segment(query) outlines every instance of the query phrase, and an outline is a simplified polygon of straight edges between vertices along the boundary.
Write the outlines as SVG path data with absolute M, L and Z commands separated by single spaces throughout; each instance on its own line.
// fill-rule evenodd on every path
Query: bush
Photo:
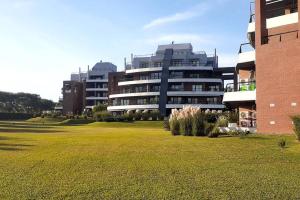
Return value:
M 160 119 L 160 115 L 159 111 L 152 111 L 150 114 L 151 120 L 154 121 L 158 121 L 156 120 Z
M 284 148 L 286 147 L 287 143 L 285 139 L 280 139 L 278 142 L 278 146 L 283 149 Z
M 142 114 L 141 112 L 141 120 L 145 121 L 149 120 L 150 116 L 151 115 L 147 112 L 143 112 Z
M 170 122 L 170 128 L 172 135 L 177 136 L 175 135 L 180 135 L 180 124 L 178 120 L 176 119 L 171 119 Z
M 205 125 L 206 121 L 205 118 L 205 114 L 200 111 L 196 113 L 193 119 L 193 123 L 192 132 L 194 136 L 205 136 Z
M 185 136 L 192 136 L 193 134 L 192 129 L 193 131 L 193 120 L 192 116 L 188 116 L 184 118 L 182 118 L 179 120 L 181 133 Z
M 111 122 L 115 121 L 115 120 L 112 114 L 108 112 L 102 111 L 103 112 L 98 112 L 94 114 L 94 119 L 98 122 L 103 122 L 103 121 L 107 122 Z
M 134 120 L 136 121 L 140 121 L 142 117 L 142 113 L 138 112 L 137 111 L 134 115 Z
M 33 117 L 33 114 L 19 113 L 0 113 L 0 120 L 27 120 Z
M 133 114 L 131 113 L 127 114 L 129 113 L 125 113 L 123 116 L 125 121 L 130 122 L 132 122 L 134 118 Z
M 230 112 L 228 116 L 228 122 L 231 123 L 238 123 L 239 119 L 239 113 L 237 112 Z
M 164 128 L 166 131 L 170 131 L 170 125 L 169 120 L 165 120 L 163 124 Z
M 208 135 L 209 138 L 216 138 L 220 136 L 220 132 L 218 127 L 215 127 Z
M 125 120 L 125 119 L 124 115 L 119 115 L 114 117 L 114 121 L 119 122 L 124 122 Z
M 93 113 L 97 113 L 107 111 L 107 106 L 102 104 L 100 104 L 96 106 L 93 108 Z
M 296 116 L 292 117 L 293 122 L 294 126 L 294 131 L 296 135 L 298 140 L 300 141 L 300 115 L 298 116 Z
M 205 114 L 206 118 L 206 121 L 209 123 L 216 123 L 219 117 L 219 114 L 217 113 L 207 113 Z
M 228 118 L 227 120 L 226 116 L 220 116 L 218 119 L 217 123 L 219 127 L 227 127 L 228 125 Z
M 214 129 L 215 125 L 216 124 L 212 123 L 205 122 L 204 131 L 205 136 L 208 136 Z

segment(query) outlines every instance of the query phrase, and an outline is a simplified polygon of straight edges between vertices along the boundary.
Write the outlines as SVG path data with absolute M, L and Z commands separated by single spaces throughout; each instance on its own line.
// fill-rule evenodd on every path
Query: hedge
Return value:
M 27 120 L 33 117 L 33 114 L 21 113 L 0 113 L 0 120 Z

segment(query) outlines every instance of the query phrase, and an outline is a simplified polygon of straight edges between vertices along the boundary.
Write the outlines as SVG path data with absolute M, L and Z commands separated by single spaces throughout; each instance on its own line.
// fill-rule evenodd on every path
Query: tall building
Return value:
M 191 44 L 173 44 L 166 45 L 160 45 L 154 55 L 136 56 L 132 56 L 131 63 L 125 63 L 125 72 L 111 73 L 109 79 L 110 95 L 109 93 L 110 104 L 108 111 L 117 113 L 120 112 L 126 112 L 130 110 L 135 111 L 148 111 L 159 110 L 162 116 L 168 116 L 173 108 L 180 109 L 185 105 L 190 105 L 199 106 L 204 109 L 221 110 L 225 108 L 222 103 L 224 83 L 224 79 L 228 78 L 232 79 L 232 76 L 223 76 L 223 73 L 232 73 L 235 68 L 218 68 L 218 58 L 216 54 L 208 55 L 204 52 L 194 52 Z
M 292 133 L 293 125 L 290 116 L 295 115 L 300 113 L 300 48 L 299 31 L 300 25 L 299 4 L 300 0 L 256 0 L 250 15 L 250 21 L 248 31 L 249 45 L 254 49 L 251 51 L 246 51 L 240 50 L 238 62 L 236 69 L 238 76 L 234 85 L 227 87 L 227 91 L 224 96 L 224 102 L 231 106 L 239 109 L 240 113 L 240 125 L 248 127 L 257 127 L 257 132 L 266 134 L 279 133 Z M 243 43 L 242 47 L 247 45 Z
M 108 74 L 111 72 L 116 72 L 118 67 L 112 64 L 113 63 L 99 61 L 101 62 L 96 63 L 94 67 L 90 71 L 89 67 L 87 72 L 81 72 L 81 70 L 77 73 L 71 74 L 71 81 L 64 81 L 62 92 L 63 96 L 63 102 L 62 100 L 63 110 L 63 114 L 71 114 L 75 115 L 80 114 L 86 109 L 91 109 L 95 106 L 101 104 L 107 104 L 108 100 Z

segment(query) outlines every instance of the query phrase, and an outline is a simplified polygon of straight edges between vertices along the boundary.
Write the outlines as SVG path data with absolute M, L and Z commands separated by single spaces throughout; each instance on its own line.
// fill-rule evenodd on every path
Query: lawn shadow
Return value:
M 34 125 L 30 124 L 26 125 L 22 124 L 0 124 L 0 128 L 32 128 L 47 129 L 51 129 L 56 127 L 47 126 L 39 125 Z
M 271 138 L 256 136 L 245 136 L 240 138 L 242 139 L 257 140 L 270 140 Z
M 42 130 L 38 129 L 26 128 L 0 128 L 0 134 L 1 132 L 4 133 L 55 133 L 62 132 L 64 131 L 54 130 Z
M 14 144 L 4 143 L 0 143 L 0 151 L 21 151 L 28 150 L 29 147 L 32 147 L 36 145 L 24 144 Z

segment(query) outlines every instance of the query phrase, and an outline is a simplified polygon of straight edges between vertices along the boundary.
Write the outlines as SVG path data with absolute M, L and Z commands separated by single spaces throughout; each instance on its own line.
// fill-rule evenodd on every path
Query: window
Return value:
M 171 63 L 172 66 L 182 66 L 183 65 L 183 61 L 181 60 L 172 60 Z
M 220 89 L 221 88 L 217 85 L 212 85 L 214 86 L 209 86 L 209 91 L 219 91 Z
M 160 62 L 155 62 L 154 65 L 154 67 L 162 67 L 162 63 Z
M 150 100 L 150 104 L 157 104 L 159 102 L 159 98 L 157 96 L 155 97 L 151 97 Z
M 121 99 L 121 105 L 129 105 L 129 100 L 127 99 Z
M 191 62 L 190 62 L 192 66 L 200 66 L 200 61 L 198 60 L 191 60 Z
M 139 105 L 143 105 L 147 104 L 147 99 L 137 99 L 137 104 Z
M 183 78 L 183 72 L 171 72 L 170 75 L 171 78 Z
M 198 99 L 196 98 L 188 98 L 188 104 L 198 104 Z
M 203 86 L 201 85 L 192 85 L 192 91 L 203 91 Z
M 161 77 L 161 73 L 151 73 L 150 78 L 151 79 L 160 79 Z
M 174 91 L 184 91 L 184 85 L 182 84 L 178 85 L 171 85 L 171 90 Z
M 147 62 L 141 62 L 139 66 L 139 68 L 149 68 L 149 63 Z
M 151 92 L 159 92 L 160 90 L 160 86 L 159 85 L 155 85 L 151 87 Z
M 148 76 L 146 75 L 141 75 L 140 78 L 140 80 L 148 80 Z
M 171 99 L 170 103 L 175 104 L 182 104 L 183 103 L 182 98 L 183 97 L 171 97 Z

